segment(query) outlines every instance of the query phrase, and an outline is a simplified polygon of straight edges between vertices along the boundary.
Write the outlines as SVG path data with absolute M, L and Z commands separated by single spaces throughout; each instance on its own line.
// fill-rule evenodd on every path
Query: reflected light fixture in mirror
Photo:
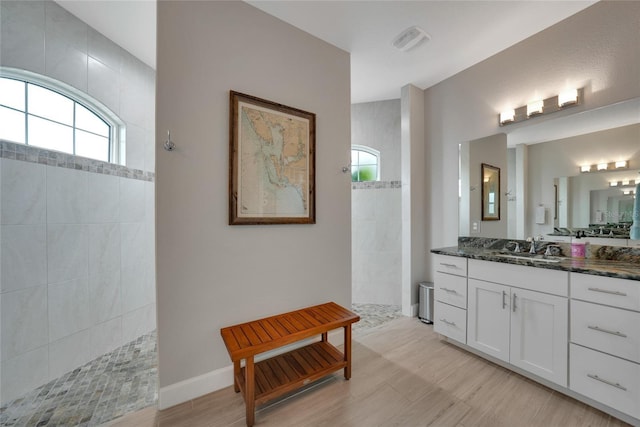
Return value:
M 608 163 L 604 162 L 596 164 L 588 165 L 583 165 L 579 168 L 581 173 L 586 173 L 594 171 L 602 172 L 603 171 L 624 170 L 629 168 L 629 164 L 628 159 L 624 161 L 617 161 Z

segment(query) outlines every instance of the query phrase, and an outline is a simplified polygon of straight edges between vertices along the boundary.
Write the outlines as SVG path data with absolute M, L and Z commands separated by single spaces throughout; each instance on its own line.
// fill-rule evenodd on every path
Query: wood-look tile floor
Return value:
M 367 426 L 445 426 L 466 427 L 471 426 L 504 427 L 555 426 L 561 427 L 580 426 L 624 426 L 629 425 L 617 419 L 440 340 L 430 325 L 426 325 L 414 318 L 400 318 L 353 337 L 353 377 L 347 382 L 339 373 L 305 391 L 260 408 L 256 415 L 256 426 L 348 426 L 352 427 Z M 109 423 L 109 427 L 198 426 L 245 426 L 243 398 L 230 387 L 218 391 L 163 411 L 147 408 Z

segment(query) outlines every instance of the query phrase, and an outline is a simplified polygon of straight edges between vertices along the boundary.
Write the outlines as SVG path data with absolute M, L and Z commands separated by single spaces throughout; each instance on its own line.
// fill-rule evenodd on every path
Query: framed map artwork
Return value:
M 272 224 L 315 224 L 315 114 L 236 92 L 230 91 L 230 118 L 229 225 Z

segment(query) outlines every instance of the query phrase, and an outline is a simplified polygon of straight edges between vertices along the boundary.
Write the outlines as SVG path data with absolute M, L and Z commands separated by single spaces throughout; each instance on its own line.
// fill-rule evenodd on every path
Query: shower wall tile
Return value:
M 152 130 L 146 130 L 145 147 L 144 158 L 145 166 L 145 170 L 150 171 L 155 171 L 155 141 L 154 130 L 153 132 L 154 127 L 151 127 Z
M 1 264 L 0 274 L 1 278 L 1 293 L 46 284 L 47 280 L 46 230 L 46 225 L 3 225 L 0 236 Z
M 47 223 L 52 224 L 77 224 L 85 222 L 87 214 L 88 184 L 88 173 L 71 169 L 49 166 L 46 167 L 47 192 Z
M 88 186 L 87 209 L 86 219 L 88 223 L 115 223 L 119 221 L 120 212 L 119 191 L 119 180 L 118 176 L 90 173 L 87 174 Z
M 47 245 L 48 283 L 56 283 L 73 279 L 88 277 L 88 260 L 89 256 L 88 252 L 88 226 L 84 225 L 80 225 L 50 224 L 47 230 Z
M 375 220 L 376 196 L 377 190 L 360 190 L 358 191 L 352 191 L 352 220 Z
M 0 159 L 2 164 L 1 171 L 2 177 L 0 191 L 0 216 L 2 224 L 44 224 L 46 220 L 46 195 L 45 166 L 39 164 L 7 159 Z
M 12 359 L 2 361 L 2 375 L 0 378 L 3 402 L 8 402 L 13 400 L 34 389 L 48 381 L 48 346 L 43 346 Z
M 123 344 L 132 341 L 141 335 L 153 331 L 156 327 L 156 304 L 150 304 L 141 308 L 131 312 L 125 313 L 122 317 Z
M 88 225 L 89 235 L 88 243 L 89 249 L 89 276 L 103 275 L 108 272 L 116 271 L 120 271 L 120 251 L 121 247 L 120 232 L 120 225 L 116 223 L 110 224 L 92 224 Z
M 22 354 L 48 343 L 47 324 L 47 286 L 39 286 L 27 289 L 4 293 L 1 302 L 1 344 L 3 361 L 18 357 Z
M 45 9 L 46 14 L 45 19 L 45 28 L 47 40 L 54 36 L 62 43 L 70 46 L 86 54 L 87 52 L 88 30 L 88 25 L 54 2 L 45 2 Z
M 125 122 L 134 124 L 145 128 L 149 108 L 154 104 L 149 102 L 146 78 L 150 75 L 145 72 L 151 69 L 139 61 L 125 55 L 122 64 L 121 75 L 120 98 L 120 116 Z
M 143 170 L 149 170 L 145 166 L 145 155 L 146 133 L 145 129 L 132 123 L 127 123 L 126 157 L 127 161 L 127 166 L 131 168 Z
M 121 260 L 122 305 L 123 313 L 137 309 L 152 302 L 150 282 L 151 280 L 148 268 L 150 255 L 147 250 L 145 227 L 143 223 L 131 223 L 129 224 L 121 224 L 122 245 Z
M 47 35 L 45 47 L 45 71 L 46 75 L 66 83 L 84 92 L 87 92 L 88 72 L 87 58 L 86 53 L 73 47 L 72 45 L 66 44 L 64 39 L 60 39 L 54 36 Z
M 113 112 L 117 114 L 119 110 L 120 99 L 119 97 L 120 75 L 117 69 L 110 68 L 96 59 L 88 57 L 88 93 L 97 99 L 101 99 L 104 104 Z M 128 145 L 128 137 L 127 142 Z
M 65 337 L 49 344 L 49 380 L 53 380 L 74 369 L 92 360 L 91 336 L 88 329 Z
M 137 222 L 143 222 L 145 219 L 145 187 L 143 181 L 125 178 L 120 177 L 120 221 L 124 223 Z
M 44 59 L 45 41 L 45 7 L 43 1 L 2 1 L 0 5 L 0 51 L 0 65 L 28 70 L 38 73 L 43 73 L 45 69 Z
M 88 278 L 83 278 L 61 283 L 48 285 L 49 329 L 49 340 L 51 343 L 90 327 L 92 315 L 89 294 Z
M 122 313 L 122 299 L 121 290 L 120 269 L 110 271 L 97 275 L 90 276 L 89 281 L 89 297 L 93 315 L 93 323 L 101 323 L 119 317 Z
M 123 49 L 97 31 L 90 27 L 88 28 L 88 52 L 89 56 L 101 62 L 101 63 L 114 70 L 120 72 L 122 64 L 124 53 Z M 119 111 L 115 110 L 113 111 L 117 113 Z
M 122 339 L 122 318 L 119 317 L 106 322 L 98 324 L 92 328 L 90 332 L 91 338 L 91 346 L 92 352 L 91 359 L 98 357 L 103 354 L 105 354 L 123 345 L 124 343 Z

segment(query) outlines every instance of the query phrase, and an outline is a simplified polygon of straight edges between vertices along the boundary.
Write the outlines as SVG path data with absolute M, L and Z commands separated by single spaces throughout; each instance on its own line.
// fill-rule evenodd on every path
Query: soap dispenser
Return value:
M 584 259 L 586 250 L 586 242 L 580 238 L 585 236 L 584 231 L 577 231 L 575 239 L 572 240 L 571 247 L 571 256 L 574 258 Z

